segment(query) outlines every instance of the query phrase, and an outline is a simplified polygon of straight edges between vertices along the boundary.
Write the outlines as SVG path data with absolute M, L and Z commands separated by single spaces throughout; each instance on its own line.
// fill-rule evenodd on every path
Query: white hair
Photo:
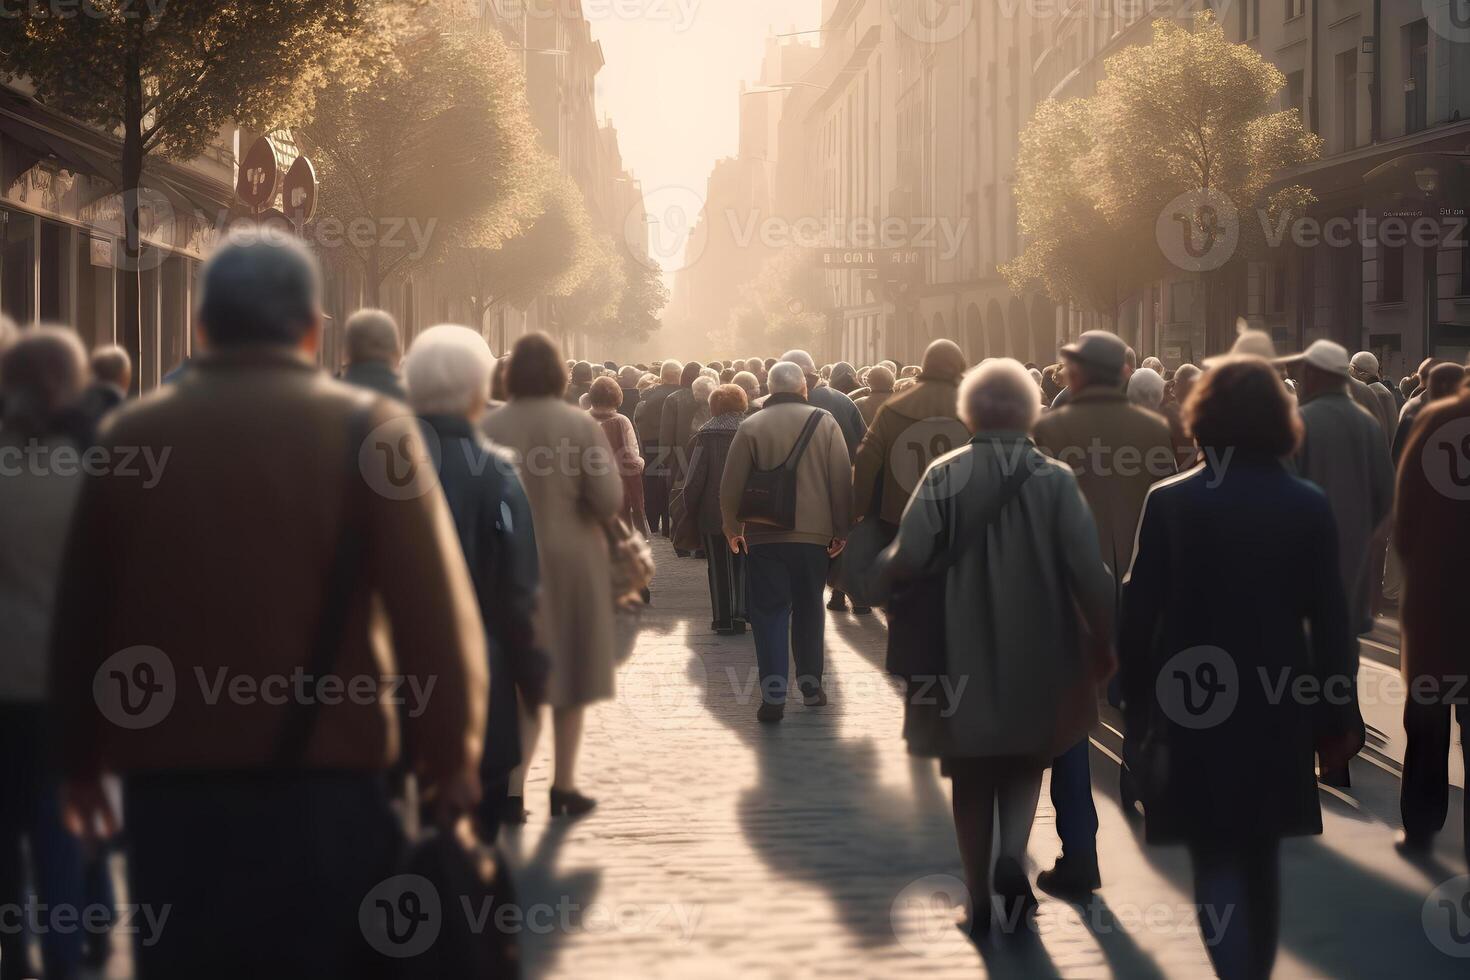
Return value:
M 739 371 L 732 379 L 732 383 L 737 385 L 746 391 L 748 397 L 754 397 L 759 394 L 760 385 L 759 381 L 755 375 L 748 371 Z
M 806 386 L 806 373 L 799 364 L 784 360 L 771 368 L 768 378 L 768 388 L 771 393 L 800 393 Z
M 994 358 L 969 371 L 962 380 L 958 395 L 958 410 L 961 418 L 972 431 L 1029 431 L 1035 422 L 1040 408 L 1036 384 L 1028 370 L 1017 360 L 1010 358 Z
M 1162 375 L 1164 368 L 1163 362 L 1157 356 L 1149 356 L 1144 359 L 1141 366 L 1146 369 L 1150 369 Z
M 485 339 L 477 332 L 465 326 L 446 324 L 428 328 L 413 341 L 408 352 L 404 373 L 410 404 L 417 414 L 463 415 L 477 397 L 482 402 L 488 401 L 490 382 L 495 366 L 495 360 Z
M 691 388 L 696 402 L 707 405 L 713 392 L 718 385 L 718 381 L 705 374 L 702 374 L 693 381 Z
M 1165 381 L 1158 372 L 1150 368 L 1145 367 L 1134 372 L 1128 382 L 1127 395 L 1130 402 L 1155 411 L 1161 406 L 1165 391 Z
M 682 363 L 671 360 L 663 362 L 660 371 L 660 379 L 663 384 L 679 384 L 682 378 L 683 368 Z
M 817 373 L 817 368 L 811 355 L 806 351 L 797 349 L 789 351 L 780 358 L 780 362 L 795 364 L 802 368 L 803 372 L 808 375 Z

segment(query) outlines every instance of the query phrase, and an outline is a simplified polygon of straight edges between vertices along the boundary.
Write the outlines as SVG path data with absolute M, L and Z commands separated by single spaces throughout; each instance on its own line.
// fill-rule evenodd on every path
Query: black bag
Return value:
M 972 544 L 983 541 L 986 533 L 1032 475 L 1032 468 L 1023 462 L 1006 480 L 991 507 L 974 526 L 965 540 L 950 541 L 940 553 L 941 557 L 929 573 L 894 589 L 887 605 L 889 633 L 885 668 L 888 673 L 912 681 L 916 679 L 932 680 L 946 672 L 946 587 L 949 570 Z
M 821 409 L 813 409 L 792 449 L 783 463 L 774 469 L 751 469 L 742 493 L 737 517 L 741 522 L 765 525 L 788 531 L 795 529 L 797 505 L 797 467 L 825 412 Z
M 877 566 L 878 557 L 892 542 L 895 531 L 894 526 L 881 521 L 883 474 L 880 470 L 875 479 L 875 486 L 869 511 L 849 532 L 844 549 L 835 561 L 828 584 L 847 595 L 857 606 L 871 606 L 881 604 L 881 597 L 874 594 L 877 590 L 872 573 Z
M 674 489 L 670 496 L 669 509 L 669 519 L 672 529 L 670 537 L 675 549 L 690 552 L 702 550 L 704 546 L 698 525 L 698 515 L 691 513 L 688 507 L 685 488 L 679 487 Z

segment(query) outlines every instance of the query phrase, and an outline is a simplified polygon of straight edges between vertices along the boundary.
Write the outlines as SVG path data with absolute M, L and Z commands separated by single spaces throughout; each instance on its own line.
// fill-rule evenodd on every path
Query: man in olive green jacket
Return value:
M 1033 440 L 1042 451 L 1071 466 L 1096 521 L 1103 558 L 1114 575 L 1115 589 L 1131 565 L 1137 527 L 1151 485 L 1176 473 L 1175 452 L 1168 423 L 1163 416 L 1130 403 L 1122 389 L 1129 350 L 1120 338 L 1103 331 L 1089 331 L 1061 350 L 1064 378 L 1070 395 L 1066 404 L 1045 414 L 1034 427 Z M 1054 761 L 1051 794 L 1064 851 L 1054 868 L 1039 875 L 1038 885 L 1058 895 L 1081 897 L 1100 885 L 1095 844 L 1097 817 L 1091 794 L 1088 742 L 1086 738 Z M 1125 806 L 1131 793 L 1125 788 Z

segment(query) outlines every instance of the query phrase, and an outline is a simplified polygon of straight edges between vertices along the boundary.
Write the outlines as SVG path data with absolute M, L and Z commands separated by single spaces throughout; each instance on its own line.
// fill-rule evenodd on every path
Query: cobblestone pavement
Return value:
M 660 570 L 636 653 L 620 672 L 617 700 L 597 706 L 589 717 L 579 782 L 601 805 L 590 818 L 547 822 L 548 747 L 543 743 L 526 790 L 531 822 L 507 839 L 529 925 L 523 942 L 530 976 L 816 977 L 833 976 L 1193 977 L 1211 975 L 1192 907 L 1187 859 L 1179 849 L 1146 848 L 1117 803 L 1114 733 L 1100 727 L 1092 752 L 1104 885 L 1094 905 L 1083 909 L 1040 895 L 1039 942 L 1002 942 L 983 959 L 952 925 L 960 871 L 948 809 L 948 789 L 932 763 L 909 759 L 900 738 L 901 704 L 882 672 L 882 618 L 830 613 L 827 634 L 829 707 L 809 710 L 793 703 L 780 726 L 758 726 L 752 639 L 711 633 L 703 562 L 679 559 L 659 540 Z M 1470 965 L 1470 943 L 1470 917 L 1438 901 L 1464 895 L 1457 789 L 1448 829 L 1433 859 L 1409 865 L 1391 847 L 1397 824 L 1397 781 L 1388 765 L 1358 760 L 1349 792 L 1324 791 L 1325 837 L 1288 842 L 1284 854 L 1283 932 L 1277 977 L 1465 977 Z M 1033 868 L 1049 866 L 1059 846 L 1045 789 L 1029 851 Z

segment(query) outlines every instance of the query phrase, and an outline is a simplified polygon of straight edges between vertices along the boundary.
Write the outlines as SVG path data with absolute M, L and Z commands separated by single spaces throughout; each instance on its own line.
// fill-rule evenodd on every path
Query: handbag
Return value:
M 671 540 L 675 550 L 692 552 L 702 550 L 703 544 L 695 517 L 688 510 L 685 488 L 681 486 L 675 489 L 671 495 L 669 506 L 669 518 L 672 529 Z
M 944 674 L 947 666 L 946 647 L 946 587 L 949 571 L 973 544 L 983 542 L 986 533 L 1032 475 L 1032 466 L 1020 465 L 1007 478 L 996 498 L 963 540 L 950 541 L 942 550 L 940 559 L 929 573 L 893 590 L 887 607 L 889 632 L 885 668 L 888 673 L 910 680 L 935 678 Z
M 894 528 L 880 520 L 882 501 L 883 474 L 880 470 L 875 479 L 876 484 L 869 511 L 849 532 L 844 549 L 835 561 L 828 583 L 834 588 L 845 593 L 857 606 L 881 605 L 881 596 L 874 594 L 877 590 L 872 573 L 876 567 L 878 557 L 893 540 Z
M 602 524 L 607 543 L 610 562 L 614 604 L 620 606 L 638 596 L 652 581 L 656 569 L 652 551 L 647 542 L 623 518 L 612 518 Z
M 741 522 L 766 525 L 787 531 L 794 530 L 796 523 L 797 497 L 797 467 L 820 422 L 825 410 L 813 408 L 790 452 L 780 465 L 772 469 L 752 469 L 748 475 L 741 497 L 737 517 Z

